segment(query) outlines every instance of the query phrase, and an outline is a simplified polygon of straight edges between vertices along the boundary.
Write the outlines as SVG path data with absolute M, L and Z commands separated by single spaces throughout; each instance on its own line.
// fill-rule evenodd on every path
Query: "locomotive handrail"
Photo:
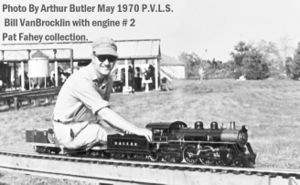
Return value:
M 168 141 L 168 137 L 166 136 L 153 136 L 153 142 L 167 142 Z
M 213 141 L 189 141 L 189 143 L 198 144 L 205 143 L 220 144 L 235 144 L 235 142 L 227 142 Z M 176 142 L 180 143 L 184 141 L 185 140 L 181 141 L 183 140 L 167 140 L 170 142 Z

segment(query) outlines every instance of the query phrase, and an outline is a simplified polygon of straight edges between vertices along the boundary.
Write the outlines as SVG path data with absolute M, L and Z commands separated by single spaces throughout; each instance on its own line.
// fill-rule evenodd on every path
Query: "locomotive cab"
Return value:
M 150 129 L 152 131 L 153 135 L 153 142 L 166 142 L 171 139 L 175 139 L 173 137 L 177 134 L 178 130 L 183 129 L 181 128 L 186 128 L 187 126 L 184 122 L 178 121 L 174 121 L 176 122 L 164 122 L 150 123 L 146 125 L 146 128 Z

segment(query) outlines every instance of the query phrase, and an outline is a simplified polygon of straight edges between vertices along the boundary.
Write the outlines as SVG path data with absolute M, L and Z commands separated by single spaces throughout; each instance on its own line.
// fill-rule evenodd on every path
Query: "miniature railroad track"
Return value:
M 253 184 L 270 185 L 276 184 L 285 185 L 300 185 L 300 170 L 282 170 L 258 169 L 223 167 L 218 167 L 195 165 L 162 163 L 142 162 L 104 159 L 73 157 L 52 155 L 45 155 L 4 151 L 0 151 L 0 170 L 5 170 L 29 174 L 54 177 L 55 178 L 69 178 L 71 179 L 110 184 L 197 184 L 224 184 L 228 184 L 232 185 L 237 184 L 241 185 L 245 184 L 249 185 Z

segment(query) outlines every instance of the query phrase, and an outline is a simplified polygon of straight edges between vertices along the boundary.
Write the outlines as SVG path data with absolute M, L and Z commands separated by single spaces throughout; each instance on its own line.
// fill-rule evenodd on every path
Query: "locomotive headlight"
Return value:
M 248 134 L 245 132 L 239 132 L 238 137 L 238 142 L 243 145 L 245 145 L 247 143 L 248 139 Z

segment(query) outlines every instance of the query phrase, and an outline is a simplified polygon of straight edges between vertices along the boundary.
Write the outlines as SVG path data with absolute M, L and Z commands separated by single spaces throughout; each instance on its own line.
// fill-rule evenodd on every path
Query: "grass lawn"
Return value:
M 225 125 L 234 120 L 238 126 L 247 125 L 249 132 L 249 139 L 255 152 L 258 154 L 256 168 L 300 168 L 300 141 L 297 136 L 300 131 L 300 82 L 288 80 L 241 81 L 229 80 L 209 80 L 205 81 L 187 80 L 181 81 L 174 81 L 174 90 L 167 92 L 158 92 L 152 91 L 148 93 L 138 93 L 126 95 L 120 94 L 113 94 L 111 98 L 112 108 L 124 117 L 138 126 L 143 127 L 150 122 L 182 120 L 192 127 L 195 121 L 200 120 L 205 121 L 207 128 L 211 121 L 216 121 Z M 31 147 L 24 143 L 25 137 L 24 133 L 26 129 L 51 127 L 51 118 L 53 105 L 41 107 L 27 108 L 16 111 L 12 111 L 0 112 L 0 149 L 16 149 L 24 151 L 32 151 Z M 0 175 L 0 182 L 10 182 L 7 179 L 13 178 L 13 175 Z

